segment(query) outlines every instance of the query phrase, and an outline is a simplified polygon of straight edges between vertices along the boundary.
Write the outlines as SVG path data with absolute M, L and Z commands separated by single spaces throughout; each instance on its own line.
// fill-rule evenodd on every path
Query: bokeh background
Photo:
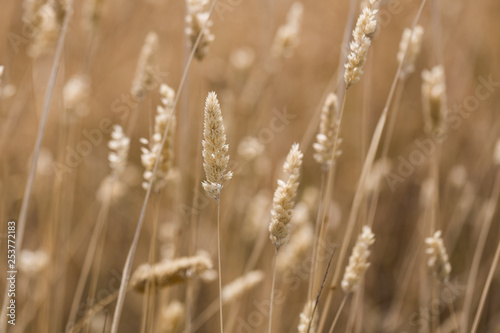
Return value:
M 343 39 L 349 16 L 350 1 L 305 1 L 299 42 L 290 57 L 272 59 L 271 46 L 278 27 L 284 23 L 292 1 L 220 1 L 212 15 L 214 40 L 205 59 L 192 61 L 177 109 L 174 172 L 165 190 L 151 196 L 133 268 L 147 261 L 152 239 L 156 238 L 156 255 L 191 256 L 194 249 L 207 250 L 217 268 L 216 204 L 204 195 L 199 182 L 204 179 L 200 151 L 204 101 L 209 90 L 217 92 L 221 104 L 234 178 L 224 186 L 221 203 L 221 226 L 223 285 L 243 274 L 255 248 L 263 244 L 253 268 L 264 271 L 265 280 L 233 304 L 223 307 L 228 320 L 234 320 L 233 332 L 261 332 L 267 329 L 267 314 L 260 313 L 258 304 L 270 299 L 273 251 L 267 232 L 270 204 L 285 156 L 293 142 L 300 142 L 304 160 L 297 202 L 309 202 L 308 223 L 316 222 L 322 179 L 320 166 L 312 159 L 312 147 L 326 93 L 337 90 Z M 141 48 L 148 32 L 155 31 L 160 39 L 155 68 L 162 82 L 177 90 L 190 51 L 185 32 L 185 1 L 162 0 L 140 1 L 103 1 L 98 25 L 92 32 L 84 27 L 86 1 L 76 0 L 59 66 L 29 210 L 23 249 L 45 253 L 47 261 L 33 272 L 18 270 L 17 325 L 8 332 L 64 332 L 93 227 L 103 210 L 96 193 L 110 170 L 107 159 L 109 131 L 98 130 L 103 120 L 125 126 L 130 119 L 117 109 L 134 111 L 127 103 Z M 425 187 L 434 153 L 392 188 L 383 176 L 373 227 L 376 238 L 361 295 L 348 299 L 335 331 L 378 332 L 418 332 L 433 301 L 425 291 L 433 275 L 427 270 L 424 240 L 428 235 Z M 418 22 L 424 29 L 422 46 L 413 74 L 408 77 L 396 102 L 391 104 L 390 115 L 398 109 L 388 155 L 392 163 L 388 173 L 398 174 L 398 168 L 418 147 L 415 140 L 425 140 L 420 72 L 439 64 L 444 65 L 448 111 L 471 100 L 483 79 L 500 82 L 500 2 L 491 0 L 467 1 L 428 1 Z M 492 199 L 499 166 L 494 163 L 493 151 L 500 134 L 500 86 L 499 82 L 456 129 L 449 130 L 439 152 L 439 223 L 450 255 L 452 284 L 458 286 L 453 308 L 460 321 L 468 276 L 485 213 L 485 204 Z M 7 220 L 18 218 L 54 56 L 55 43 L 49 44 L 43 53 L 33 58 L 28 51 L 32 41 L 30 29 L 23 20 L 23 1 L 2 1 L 0 20 L 0 65 L 5 66 L 0 86 L 0 198 L 1 254 L 4 259 Z M 352 240 L 343 238 L 346 222 L 374 128 L 386 102 L 398 65 L 396 57 L 403 28 L 411 26 L 421 2 L 413 0 L 381 1 L 380 20 L 361 81 L 348 90 L 341 127 L 342 153 L 336 164 L 334 186 L 327 210 L 327 244 L 355 243 L 355 236 L 369 217 L 370 194 L 364 199 Z M 148 138 L 160 96 L 156 87 L 141 102 L 131 141 L 126 193 L 108 207 L 100 260 L 94 267 L 97 298 L 115 293 L 144 199 L 139 138 Z M 276 287 L 285 293 L 286 300 L 275 308 L 273 332 L 295 332 L 307 297 L 308 253 L 290 271 L 278 273 Z M 499 216 L 495 209 L 472 296 L 469 325 L 473 318 L 499 239 Z M 85 74 L 90 81 L 90 92 L 77 113 L 71 115 L 63 104 L 63 87 L 74 74 Z M 500 331 L 499 274 L 496 270 L 479 326 L 480 333 Z M 162 310 L 174 299 L 186 303 L 186 286 L 182 284 L 158 292 L 146 332 L 161 332 Z M 128 292 L 119 332 L 139 332 L 144 319 L 143 294 Z M 194 321 L 217 297 L 217 280 L 193 280 L 194 300 L 190 313 Z M 89 132 L 98 134 L 88 153 L 66 172 L 57 171 L 56 163 L 64 163 L 70 149 L 76 150 Z M 114 306 L 113 302 L 91 320 L 90 332 L 108 332 Z M 448 332 L 452 316 L 449 305 L 440 301 L 441 332 Z M 243 152 L 241 143 L 247 136 L 257 138 L 258 148 L 250 158 Z M 216 312 L 197 331 L 214 333 L 220 329 Z M 268 139 L 265 135 L 278 114 L 292 114 Z M 328 318 L 331 323 L 343 296 L 337 292 Z M 332 271 L 317 310 L 321 313 Z M 322 260 L 317 274 L 323 276 L 328 260 Z M 250 209 L 258 196 L 263 203 L 254 212 Z M 82 302 L 90 297 L 87 284 Z M 353 0 L 356 19 L 360 5 Z M 1 259 L 2 278 L 6 261 Z M 152 229 L 156 218 L 160 229 Z

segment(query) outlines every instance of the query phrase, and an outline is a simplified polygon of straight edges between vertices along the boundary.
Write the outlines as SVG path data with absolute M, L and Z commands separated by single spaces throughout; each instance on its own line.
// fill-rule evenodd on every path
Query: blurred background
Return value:
M 371 210 L 375 192 L 366 190 L 352 238 L 344 238 L 348 216 L 374 130 L 389 94 L 398 66 L 397 55 L 403 29 L 411 27 L 421 2 L 413 0 L 397 0 L 380 2 L 379 21 L 361 80 L 348 90 L 341 126 L 342 154 L 335 164 L 333 185 L 326 211 L 326 249 L 348 242 L 353 245 L 360 229 L 372 216 L 375 240 L 362 290 L 348 299 L 335 330 L 358 332 L 417 332 L 434 331 L 429 318 L 435 299 L 428 290 L 433 277 L 426 266 L 425 238 L 431 236 L 427 228 L 429 207 L 437 202 L 437 219 L 452 265 L 451 281 L 441 289 L 454 291 L 454 302 L 437 301 L 440 332 L 454 332 L 454 318 L 461 322 L 467 304 L 470 328 L 497 247 L 500 231 L 495 192 L 499 166 L 494 159 L 495 144 L 500 134 L 500 40 L 499 1 L 427 1 L 418 23 L 424 30 L 421 49 L 412 74 L 398 84 L 400 89 L 390 105 L 388 125 L 397 111 L 387 155 L 389 161 L 374 180 L 379 194 L 375 213 Z M 176 108 L 175 158 L 165 188 L 151 195 L 132 270 L 149 260 L 152 250 L 158 260 L 194 255 L 199 250 L 207 251 L 217 269 L 216 202 L 205 195 L 199 183 L 206 178 L 200 161 L 204 102 L 209 91 L 215 91 L 220 100 L 234 178 L 226 183 L 221 198 L 222 286 L 254 268 L 262 271 L 265 277 L 258 285 L 224 307 L 227 332 L 261 332 L 267 329 L 268 317 L 265 303 L 270 296 L 274 248 L 268 237 L 272 194 L 282 174 L 282 165 L 292 143 L 298 142 L 304 155 L 297 201 L 305 211 L 299 216 L 312 226 L 317 222 L 325 175 L 313 158 L 313 145 L 318 129 L 321 109 L 329 92 L 338 92 L 344 69 L 341 59 L 345 29 L 350 39 L 350 5 L 356 21 L 361 5 L 355 1 L 305 1 L 296 45 L 285 55 L 275 56 L 272 50 L 278 28 L 286 23 L 292 1 L 267 1 L 219 0 L 212 14 L 210 30 L 214 37 L 203 60 L 193 59 Z M 94 304 L 115 293 L 145 197 L 139 138 L 149 138 L 159 100 L 159 83 L 165 83 L 177 92 L 191 47 L 186 32 L 186 2 L 166 0 L 118 1 L 75 1 L 59 64 L 29 208 L 17 282 L 17 324 L 8 328 L 8 332 L 64 332 L 66 327 L 96 222 L 105 220 L 93 263 L 78 306 L 77 320 Z M 0 83 L 0 225 L 2 259 L 6 249 L 7 220 L 18 219 L 59 34 L 58 23 L 45 36 L 36 35 L 40 26 L 29 17 L 29 8 L 40 8 L 46 1 L 3 1 L 0 17 L 0 66 L 5 66 Z M 217 278 L 204 277 L 159 290 L 150 307 L 145 307 L 146 294 L 128 291 L 119 332 L 185 332 L 187 319 L 192 325 L 218 297 Z M 273 332 L 296 332 L 307 296 L 313 239 L 300 257 L 277 272 L 276 287 L 284 296 L 274 309 Z M 456 119 L 439 144 L 424 130 L 421 71 L 438 65 L 444 66 L 447 110 Z M 107 204 L 99 192 L 111 170 L 107 159 L 112 123 L 133 129 L 123 192 Z M 130 91 L 146 35 L 153 30 L 158 35 L 158 48 L 153 58 L 154 80 L 147 92 L 139 98 Z M 496 270 L 479 324 L 479 332 L 500 332 L 500 280 Z M 466 285 L 482 227 L 489 218 L 491 222 L 469 300 Z M 91 332 L 109 332 L 115 301 L 94 316 L 85 329 Z M 79 74 L 86 83 L 70 108 L 65 93 L 68 81 Z M 171 302 L 180 301 L 184 314 L 178 326 L 165 328 Z M 433 160 L 438 162 L 438 200 L 432 199 L 427 185 Z M 219 331 L 217 310 L 197 327 L 199 333 Z M 344 295 L 337 291 L 327 315 L 327 329 L 333 320 Z M 336 252 L 317 311 L 322 311 L 336 259 Z M 329 260 L 328 254 L 318 264 L 317 275 L 322 279 Z M 431 142 L 432 153 L 423 148 L 421 142 Z M 375 165 L 383 153 L 378 149 Z

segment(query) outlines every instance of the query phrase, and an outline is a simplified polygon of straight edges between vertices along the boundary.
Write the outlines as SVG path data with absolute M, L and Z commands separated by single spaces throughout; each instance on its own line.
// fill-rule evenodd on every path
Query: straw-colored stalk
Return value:
M 215 199 L 217 204 L 217 234 L 219 281 L 219 294 L 220 322 L 221 332 L 223 332 L 222 293 L 221 255 L 220 244 L 220 196 L 224 181 L 232 179 L 232 172 L 227 170 L 227 166 L 229 161 L 228 146 L 226 143 L 226 136 L 223 122 L 221 109 L 215 92 L 210 92 L 207 97 L 205 105 L 204 116 L 204 126 L 202 146 L 203 148 L 202 153 L 204 161 L 203 165 L 207 179 L 201 184 L 209 196 Z
M 292 145 L 285 162 L 283 166 L 283 171 L 287 177 L 286 181 L 282 180 L 278 180 L 278 186 L 274 194 L 271 215 L 271 222 L 269 226 L 270 238 L 275 247 L 275 251 L 273 263 L 273 272 L 271 296 L 271 301 L 269 313 L 269 333 L 272 333 L 272 315 L 274 299 L 274 293 L 276 273 L 276 266 L 277 257 L 280 247 L 287 242 L 290 234 L 289 226 L 293 213 L 294 202 L 299 184 L 300 171 L 303 155 L 299 149 L 299 145 L 296 143 Z

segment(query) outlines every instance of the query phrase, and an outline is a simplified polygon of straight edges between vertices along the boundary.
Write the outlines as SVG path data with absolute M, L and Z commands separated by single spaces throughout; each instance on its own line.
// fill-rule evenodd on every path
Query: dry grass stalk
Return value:
M 444 123 L 446 115 L 446 91 L 444 71 L 443 66 L 439 65 L 432 68 L 432 70 L 424 70 L 422 73 L 422 90 L 423 106 L 425 125 L 425 129 L 429 134 L 433 131 L 444 131 Z
M 33 41 L 29 48 L 28 52 L 31 57 L 35 58 L 46 52 L 53 47 L 59 33 L 60 26 L 58 22 L 56 9 L 52 3 L 48 2 L 40 7 L 33 18 L 31 20 L 35 26 Z
M 316 142 L 312 145 L 315 151 L 314 158 L 318 163 L 322 165 L 324 169 L 328 170 L 330 166 L 331 161 L 336 159 L 342 153 L 339 147 L 342 140 L 341 138 L 337 138 L 337 133 L 339 130 L 340 123 L 338 118 L 339 106 L 339 102 L 337 97 L 334 93 L 330 93 L 327 97 L 322 110 L 320 124 L 319 132 L 316 136 Z M 338 141 L 337 146 L 335 144 L 336 138 Z M 331 156 L 335 153 L 335 157 Z M 335 145 L 336 147 L 334 152 Z
M 451 270 L 452 269 L 445 246 L 443 240 L 441 236 L 441 230 L 437 230 L 432 236 L 425 239 L 425 242 L 427 245 L 426 253 L 430 255 L 427 265 L 433 270 L 438 279 L 442 282 L 448 281 Z
M 208 255 L 201 254 L 193 257 L 184 257 L 173 260 L 164 260 L 153 265 L 145 264 L 138 267 L 131 277 L 130 284 L 136 291 L 144 292 L 147 284 L 152 284 L 159 288 L 166 287 L 185 282 L 189 279 L 195 276 L 199 276 L 203 273 L 212 269 L 212 263 Z
M 299 149 L 299 145 L 295 143 L 292 146 L 284 164 L 283 169 L 284 173 L 289 177 L 285 180 L 278 180 L 278 186 L 274 194 L 272 210 L 271 211 L 271 222 L 269 228 L 271 241 L 275 246 L 278 249 L 287 242 L 290 233 L 289 226 L 288 226 L 292 218 L 294 203 L 299 183 L 300 171 L 303 155 Z
M 208 47 L 214 41 L 214 36 L 209 29 L 212 24 L 211 20 L 209 20 L 209 12 L 207 12 L 205 8 L 208 3 L 208 0 L 188 0 L 186 1 L 188 12 L 186 19 L 187 24 L 186 33 L 190 41 L 191 49 L 200 35 L 201 35 L 198 45 L 195 50 L 195 58 L 200 61 L 204 59 L 208 53 Z
M 223 187 L 223 182 L 232 178 L 232 172 L 227 170 L 227 166 L 229 161 L 228 146 L 226 143 L 226 136 L 222 116 L 221 109 L 215 92 L 210 92 L 207 97 L 205 105 L 204 116 L 204 138 L 202 142 L 203 149 L 202 153 L 204 160 L 203 164 L 207 180 L 201 183 L 208 195 L 219 201 L 220 193 Z
M 276 58 L 288 58 L 292 56 L 294 51 L 297 46 L 299 42 L 299 36 L 301 24 L 303 13 L 303 7 L 302 3 L 298 2 L 294 2 L 291 7 L 287 15 L 287 19 L 285 24 L 279 27 L 272 45 L 271 50 L 272 55 Z
M 155 70 L 155 58 L 156 58 L 159 46 L 158 37 L 155 32 L 149 32 L 147 35 L 139 57 L 135 75 L 132 84 L 131 93 L 138 98 L 143 98 L 155 83 L 153 75 Z
M 315 303 L 315 300 L 311 300 L 306 303 L 299 317 L 300 319 L 299 324 L 297 329 L 299 333 L 315 333 L 316 331 L 317 321 L 317 317 L 313 318 L 311 324 L 311 316 L 312 316 Z
M 150 181 L 153 177 L 153 171 L 156 161 L 158 155 L 160 157 L 158 169 L 153 180 L 153 187 L 154 191 L 158 191 L 166 185 L 168 175 L 172 168 L 174 153 L 174 140 L 176 124 L 176 119 L 173 107 L 173 103 L 175 96 L 175 92 L 165 84 L 160 85 L 161 104 L 157 108 L 157 113 L 155 117 L 154 132 L 150 140 L 142 138 L 140 142 L 150 147 L 141 147 L 141 162 L 145 168 L 144 175 L 144 181 L 142 185 L 146 190 Z M 167 129 L 168 125 L 168 130 L 166 135 L 165 144 L 162 146 L 163 135 Z
M 405 78 L 410 74 L 414 72 L 416 59 L 420 52 L 424 30 L 421 26 L 415 26 L 412 34 L 412 30 L 408 28 L 404 29 L 401 40 L 399 46 L 399 50 L 397 54 L 397 59 L 399 63 L 403 63 L 400 75 L 400 77 Z
M 127 137 L 123 131 L 122 127 L 119 125 L 114 125 L 113 130 L 111 137 L 112 139 L 108 142 L 108 146 L 111 151 L 108 156 L 109 163 L 113 173 L 119 176 L 123 174 L 127 165 L 127 161 L 130 144 L 130 138 Z
M 66 83 L 63 89 L 63 100 L 65 109 L 69 113 L 68 116 L 74 118 L 80 118 L 88 114 L 88 109 L 86 105 L 86 100 L 88 99 L 90 92 L 90 82 L 89 78 L 85 75 L 73 75 Z
M 374 235 L 370 227 L 364 225 L 362 232 L 359 236 L 352 253 L 349 259 L 349 263 L 347 267 L 341 283 L 342 290 L 346 293 L 351 293 L 357 291 L 360 282 L 364 274 L 370 265 L 368 258 L 370 254 L 369 248 L 375 241 Z
M 224 304 L 232 301 L 238 298 L 242 295 L 250 290 L 263 281 L 264 277 L 264 273 L 261 271 L 251 271 L 236 279 L 227 285 L 222 289 L 222 299 Z

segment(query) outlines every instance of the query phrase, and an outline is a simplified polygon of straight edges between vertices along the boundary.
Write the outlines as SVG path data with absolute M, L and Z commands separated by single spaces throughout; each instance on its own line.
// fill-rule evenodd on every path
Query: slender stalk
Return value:
M 58 39 L 56 51 L 47 88 L 45 98 L 41 120 L 39 126 L 27 181 L 21 206 L 19 218 L 17 225 L 16 253 L 20 253 L 22 246 L 28 211 L 29 206 L 36 173 L 38 159 L 44 135 L 54 88 L 56 80 L 66 34 L 72 12 L 72 6 L 73 0 L 67 0 L 66 13 L 62 25 L 60 34 Z M 7 290 L 6 286 L 2 307 L 0 323 L 0 328 L 6 332 L 7 319 L 6 321 L 7 305 L 9 299 Z
M 101 207 L 97 217 L 97 221 L 94 227 L 89 245 L 84 261 L 77 285 L 75 290 L 67 325 L 71 325 L 75 321 L 78 309 L 85 286 L 92 265 L 99 240 L 101 236 L 103 227 L 106 220 L 106 216 L 109 208 L 109 204 L 111 200 L 111 193 L 110 193 Z
M 347 250 L 348 246 L 358 215 L 360 206 L 363 198 L 366 178 L 367 178 L 371 169 L 382 134 L 385 124 L 389 108 L 392 102 L 401 71 L 403 62 L 400 62 L 392 83 L 390 91 L 385 105 L 374 132 L 363 167 L 359 182 L 357 187 L 347 223 L 347 227 L 341 249 L 335 272 L 320 322 L 318 331 L 321 332 L 326 320 L 326 317 L 333 298 L 332 295 L 337 285 L 341 273 L 341 269 Z M 419 19 L 427 0 L 423 0 L 412 25 L 412 32 Z
M 171 121 L 169 120 L 162 137 L 161 148 L 158 153 L 153 170 L 151 179 L 148 186 L 137 225 L 133 240 L 128 253 L 124 267 L 118 295 L 117 304 L 115 308 L 111 329 L 111 333 L 117 333 L 121 314 L 123 307 L 126 294 L 126 290 L 130 277 L 133 260 L 137 246 L 145 215 L 147 205 L 151 192 L 153 183 L 158 167 L 160 159 L 159 156 L 165 144 Z M 183 71 L 183 73 L 173 105 L 172 109 L 175 110 L 185 81 L 187 77 L 189 66 L 192 61 L 196 49 L 202 37 L 202 33 L 200 33 L 197 38 L 196 42 L 194 44 L 187 63 Z M 207 19 L 201 30 L 203 31 L 206 27 L 206 26 L 218 0 L 213 0 Z
M 343 299 L 340 305 L 339 309 L 338 309 L 333 322 L 330 328 L 329 333 L 333 333 L 334 327 L 335 327 L 338 320 L 340 316 L 340 312 L 341 313 L 347 299 L 347 295 L 348 294 L 344 295 Z
M 196 155 L 196 159 L 194 172 L 195 176 L 194 189 L 194 193 L 191 205 L 189 227 L 190 231 L 189 246 L 189 255 L 194 255 L 197 242 L 197 228 L 199 220 L 199 209 L 198 205 L 199 199 L 201 193 L 200 188 L 201 178 L 201 174 L 200 170 L 202 165 L 202 145 L 199 137 L 203 130 L 203 126 L 202 122 L 199 122 L 199 126 L 197 130 L 196 143 L 197 148 Z M 186 307 L 187 311 L 186 326 L 186 332 L 190 333 L 192 328 L 191 329 L 192 308 L 194 303 L 193 284 L 196 282 L 192 280 L 188 280 L 186 286 Z M 199 77 L 200 83 L 202 78 L 201 71 L 201 63 L 198 67 L 199 73 Z M 198 114 L 198 110 L 194 117 L 203 116 L 203 113 Z M 198 96 L 201 97 L 201 83 L 200 85 Z M 199 110 L 203 110 L 202 107 L 195 109 Z M 190 139 L 193 135 L 189 135 Z M 190 131 L 186 131 L 188 134 Z
M 477 225 L 481 224 L 481 230 L 474 254 L 466 286 L 466 293 L 464 301 L 464 307 L 462 311 L 461 329 L 460 332 L 464 333 L 467 331 L 468 323 L 468 318 L 474 293 L 474 289 L 479 269 L 481 259 L 485 246 L 487 237 L 489 233 L 495 210 L 500 194 L 500 171 L 497 172 L 493 189 L 491 196 L 486 206 L 484 221 L 477 221 Z
M 220 239 L 220 196 L 217 200 L 217 235 L 218 257 L 218 267 L 219 275 L 218 273 L 219 295 L 219 305 L 220 319 L 220 323 L 221 333 L 223 333 L 223 311 L 222 306 L 223 308 L 222 291 L 222 284 L 221 279 L 222 281 L 221 266 L 221 260 Z
M 489 271 L 488 275 L 481 297 L 478 308 L 476 312 L 473 324 L 470 333 L 476 333 L 479 323 L 480 318 L 485 304 L 486 298 L 494 276 L 500 257 L 500 241 L 499 242 L 495 254 L 494 258 Z
M 273 261 L 273 276 L 272 281 L 271 298 L 270 302 L 269 319 L 269 324 L 268 333 L 272 333 L 272 317 L 273 313 L 274 297 L 275 286 L 276 272 L 276 265 L 277 257 L 279 249 L 277 248 L 276 248 Z
M 453 324 L 455 331 L 458 331 L 460 327 L 458 322 L 455 310 L 453 304 L 452 300 L 451 302 L 448 302 L 448 306 L 451 318 L 452 318 Z M 450 283 L 447 283 L 447 287 L 449 284 Z
M 316 218 L 314 236 L 314 240 L 312 250 L 313 251 L 312 255 L 312 259 L 313 267 L 309 273 L 308 294 L 307 300 L 311 299 L 312 295 L 313 286 L 313 282 L 315 278 L 315 272 L 317 264 L 316 263 L 317 253 L 319 249 L 319 245 L 314 246 L 314 244 L 318 244 L 319 235 L 322 228 L 320 228 L 320 223 L 319 219 L 322 213 L 323 206 L 321 200 L 318 206 L 318 210 Z M 320 192 L 323 198 L 326 194 L 324 193 L 325 189 L 324 182 L 326 177 L 326 173 L 323 169 L 321 173 Z
M 404 86 L 405 82 L 405 79 L 401 78 L 395 93 L 395 100 L 389 120 L 389 124 L 387 129 L 382 148 L 382 153 L 380 158 L 383 159 L 387 157 L 390 144 L 392 139 L 393 131 L 397 117 L 398 112 Z M 375 219 L 376 211 L 381 188 L 380 189 L 380 184 L 376 184 L 370 203 L 367 220 L 367 225 L 372 227 Z

